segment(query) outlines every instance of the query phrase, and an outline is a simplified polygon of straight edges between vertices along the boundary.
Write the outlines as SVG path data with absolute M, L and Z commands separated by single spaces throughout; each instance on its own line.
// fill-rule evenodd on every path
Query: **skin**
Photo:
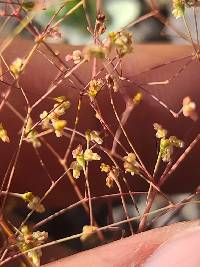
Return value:
M 99 266 L 112 267 L 139 267 L 146 261 L 148 257 L 152 255 L 160 246 L 173 238 L 178 238 L 184 231 L 184 233 L 196 231 L 200 232 L 199 227 L 199 221 L 195 221 L 191 222 L 186 222 L 174 224 L 170 226 L 155 229 L 138 234 L 131 237 L 116 241 L 108 245 L 106 245 L 65 258 L 55 262 L 43 266 L 46 267 L 65 267 L 63 266 L 71 267 L 80 266 L 85 267 L 90 266 L 101 267 Z M 190 267 L 195 267 L 197 266 L 190 265 Z M 182 254 L 181 250 L 179 253 Z
M 153 230 L 88 251 L 48 265 L 49 267 L 62 266 L 140 266 L 153 251 L 170 237 L 186 229 L 196 227 L 200 223 L 196 221 L 189 223 L 183 223 Z M 155 133 L 152 128 L 152 122 L 160 123 L 169 130 L 171 134 L 183 138 L 187 145 L 191 142 L 199 131 L 199 124 L 182 117 L 177 120 L 150 97 L 144 93 L 144 99 L 141 105 L 130 118 L 126 128 L 129 135 L 133 141 L 146 166 L 152 172 L 156 158 Z M 154 45 L 137 45 L 135 49 L 135 53 L 125 58 L 123 62 L 123 76 L 133 79 L 138 84 L 154 81 L 162 81 L 171 77 L 187 60 L 182 60 L 172 64 L 141 74 L 144 70 L 167 62 L 173 59 L 191 55 L 193 49 L 188 46 Z M 159 85 L 147 88 L 176 112 L 180 109 L 183 98 L 188 95 L 193 99 L 197 99 L 199 95 L 199 62 L 193 61 L 185 71 L 174 79 L 168 86 Z M 49 86 L 58 71 L 51 64 L 47 64 L 41 55 L 37 54 L 32 59 L 20 81 L 24 89 L 35 93 L 29 96 L 30 101 L 36 100 Z M 192 153 L 177 170 L 176 175 L 172 176 L 162 189 L 167 193 L 186 192 L 194 190 L 198 184 L 198 174 L 200 170 L 198 159 L 199 147 L 197 146 Z M 38 163 L 34 156 L 30 156 L 27 161 L 31 163 L 37 179 L 30 179 L 30 165 L 22 163 L 27 160 L 27 154 L 31 151 L 29 146 L 25 144 L 12 185 L 12 189 L 18 192 L 22 192 L 28 188 L 40 195 L 46 190 L 47 181 L 40 169 L 36 174 Z M 62 207 L 78 201 L 72 190 L 67 190 L 68 196 L 66 200 L 66 189 L 71 185 L 65 180 L 48 199 L 47 204 L 51 207 Z M 16 40 L 5 52 L 5 58 L 10 63 L 14 58 L 27 55 L 32 45 L 27 41 Z M 84 100 L 80 117 L 79 130 L 84 132 L 86 128 L 95 129 L 102 129 L 94 116 L 84 116 L 92 111 L 87 100 Z M 105 113 L 107 123 L 116 129 L 117 125 L 114 119 L 109 103 L 105 103 L 106 91 L 98 99 L 100 107 Z M 19 127 L 17 120 L 12 120 L 12 126 L 9 122 L 13 117 L 6 107 L 0 114 L 1 121 L 8 122 L 6 126 L 12 138 Z M 67 95 L 75 106 L 78 95 L 76 91 L 66 85 L 58 88 L 55 95 Z M 15 137 L 8 149 L 2 145 L 2 152 L 4 156 L 2 160 L 2 166 L 8 166 L 8 162 L 17 145 Z M 91 180 L 91 185 L 94 195 L 108 193 L 103 179 Z M 50 170 L 53 176 L 59 175 L 61 170 L 48 152 L 44 152 L 46 162 L 51 162 Z M 79 79 L 85 83 L 90 79 L 91 73 L 89 64 L 76 73 Z M 13 92 L 11 100 L 23 114 L 24 101 L 19 92 Z M 146 186 L 140 179 L 134 181 L 130 180 L 129 185 L 134 186 L 135 190 L 145 190 Z M 60 52 L 62 58 L 75 48 L 61 45 L 54 48 Z M 126 93 L 133 97 L 138 88 L 133 85 L 126 87 Z M 116 96 L 116 104 L 119 111 L 124 108 L 124 104 L 121 100 L 120 96 Z M 42 104 L 32 117 L 38 118 L 39 112 L 51 107 Z M 73 121 L 76 108 L 72 108 L 68 122 L 69 126 Z M 81 180 L 77 181 L 80 188 L 84 188 L 84 184 Z M 96 172 L 92 171 L 91 176 L 97 177 Z M 133 128 L 132 117 L 137 123 Z M 0 89 L 5 90 L 6 86 L 1 84 Z M 5 168 L 1 173 L 1 178 L 5 172 Z

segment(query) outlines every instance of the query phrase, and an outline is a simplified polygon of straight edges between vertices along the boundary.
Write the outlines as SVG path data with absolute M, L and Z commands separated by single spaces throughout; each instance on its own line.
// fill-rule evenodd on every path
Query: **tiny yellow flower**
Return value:
M 184 116 L 187 117 L 191 118 L 192 120 L 197 121 L 198 117 L 198 115 L 196 111 L 196 106 L 195 102 L 193 102 L 189 96 L 185 97 L 183 100 L 183 104 L 182 111 Z
M 98 131 L 92 130 L 94 131 L 87 130 L 85 134 L 86 138 L 88 141 L 92 141 L 100 145 L 103 143 L 103 139 L 100 137 L 100 133 Z
M 106 185 L 108 188 L 112 188 L 114 184 L 114 181 L 113 177 L 112 177 L 108 175 L 106 178 Z
M 10 141 L 10 140 L 8 136 L 7 131 L 4 129 L 2 124 L 0 122 L 0 139 L 4 142 L 5 142 L 9 143 Z
M 154 123 L 153 126 L 156 131 L 156 137 L 160 139 L 166 137 L 167 135 L 167 130 L 163 128 L 160 124 L 156 123 Z
M 44 205 L 40 203 L 41 201 L 41 199 L 37 196 L 36 196 L 31 192 L 27 192 L 22 195 L 22 199 L 26 202 L 28 202 L 27 208 L 28 207 L 30 209 L 35 211 L 39 213 L 43 213 L 45 210 L 45 209 Z
M 66 120 L 56 120 L 56 121 L 52 123 L 53 127 L 55 131 L 55 133 L 57 137 L 61 137 L 63 133 L 65 126 L 66 128 L 67 122 Z
M 133 101 L 135 105 L 137 105 L 141 103 L 143 96 L 141 92 L 139 92 L 134 96 Z
M 131 33 L 127 31 L 124 31 L 120 32 L 110 32 L 108 35 L 108 40 L 106 45 L 110 51 L 113 47 L 115 48 L 117 53 L 120 58 L 133 51 L 133 46 L 132 33 Z
M 23 59 L 19 58 L 18 58 L 14 60 L 10 66 L 10 70 L 15 77 L 17 80 L 19 76 L 19 75 L 21 72 L 23 67 L 24 61 Z
M 104 163 L 101 163 L 100 168 L 102 173 L 103 172 L 109 173 L 111 169 L 112 168 L 108 165 Z
M 125 172 L 131 173 L 131 175 L 138 174 L 140 170 L 139 168 L 140 166 L 138 162 L 137 163 L 136 155 L 134 153 L 130 153 L 122 159 L 124 159 L 124 166 Z
M 79 50 L 74 50 L 72 56 L 72 57 L 74 64 L 79 64 L 81 61 L 83 57 L 82 54 L 83 53 Z
M 21 229 L 21 231 L 19 235 L 17 237 L 17 244 L 21 252 L 25 252 L 26 254 L 26 251 L 37 247 L 43 244 L 44 244 L 48 237 L 48 233 L 44 231 L 41 232 L 41 231 L 32 232 L 27 225 L 24 225 Z M 27 255 L 34 265 L 35 266 L 39 267 L 40 265 L 40 259 L 42 255 L 42 250 L 40 249 L 37 249 L 27 252 Z
M 173 16 L 177 19 L 183 16 L 185 11 L 185 1 L 183 0 L 173 0 L 173 8 L 172 12 Z
M 98 228 L 94 226 L 86 225 L 83 227 L 82 234 L 81 238 L 80 236 L 81 241 L 85 241 L 87 239 L 95 232 L 96 232 L 96 231 Z
M 87 161 L 99 160 L 102 158 L 96 153 L 95 153 L 90 149 L 86 149 L 84 153 L 84 159 Z
M 87 92 L 89 96 L 95 98 L 96 96 L 102 88 L 103 86 L 103 81 L 100 79 L 96 80 L 94 79 L 90 81 L 88 90 Z

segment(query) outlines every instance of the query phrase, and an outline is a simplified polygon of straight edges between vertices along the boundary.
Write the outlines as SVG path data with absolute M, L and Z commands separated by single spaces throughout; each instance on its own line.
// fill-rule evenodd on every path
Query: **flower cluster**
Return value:
M 79 64 L 83 58 L 82 52 L 79 50 L 74 50 L 72 54 L 73 55 L 67 55 L 65 58 L 65 59 L 67 62 L 72 60 L 74 63 L 75 64 Z
M 31 192 L 27 192 L 23 194 L 22 197 L 23 200 L 28 203 L 27 207 L 30 209 L 35 211 L 39 213 L 43 213 L 45 210 L 45 208 L 43 204 L 41 204 L 41 199 L 37 196 L 36 196 Z
M 93 233 L 97 231 L 98 228 L 96 226 L 86 225 L 84 226 L 83 227 L 82 234 L 80 238 L 82 242 L 83 242 L 90 237 Z
M 182 111 L 184 116 L 187 117 L 191 118 L 192 120 L 197 121 L 198 117 L 198 115 L 196 111 L 196 106 L 195 101 L 194 103 L 188 95 L 187 98 L 186 96 L 183 100 L 183 101 L 182 105 L 183 103 Z
M 0 124 L 0 139 L 4 142 L 5 142 L 9 143 L 10 141 L 9 137 L 8 136 L 7 132 L 4 128 L 1 122 Z
M 106 181 L 106 185 L 108 188 L 112 188 L 114 184 L 114 182 L 118 179 L 119 173 L 119 169 L 115 168 L 117 167 L 112 166 L 112 167 L 104 163 L 103 162 L 100 166 L 101 171 L 107 173 Z
M 133 51 L 133 44 L 132 37 L 132 33 L 125 31 L 121 31 L 123 32 L 113 32 L 109 33 L 108 38 L 108 40 L 106 46 L 108 47 L 109 51 L 113 48 L 115 48 L 117 53 L 120 58 Z
M 108 165 L 104 163 L 101 163 L 100 168 L 102 172 L 109 173 L 111 169 L 112 168 Z
M 24 252 L 31 249 L 41 245 L 44 244 L 48 237 L 48 233 L 44 231 L 42 232 L 38 231 L 34 232 L 32 232 L 26 225 L 21 228 L 21 231 L 17 238 L 17 244 L 21 251 Z M 27 254 L 27 255 L 32 262 L 35 266 L 40 266 L 40 259 L 42 255 L 42 253 L 41 249 L 34 249 L 36 250 L 28 251 Z
M 130 153 L 122 159 L 124 159 L 124 166 L 125 172 L 131 173 L 131 175 L 138 174 L 140 170 L 140 166 L 138 162 L 137 163 L 136 155 L 134 153 Z
M 86 149 L 84 152 L 81 145 L 77 145 L 79 146 L 74 150 L 72 152 L 73 158 L 77 160 L 71 163 L 71 168 L 73 171 L 73 177 L 77 179 L 80 177 L 80 174 L 83 169 L 84 172 L 85 168 L 86 162 L 92 161 L 96 161 L 101 159 L 101 158 L 98 154 L 93 152 L 91 149 Z
M 182 17 L 184 15 L 185 9 L 185 1 L 183 0 L 173 0 L 173 8 L 172 13 L 173 15 L 176 19 Z
M 135 106 L 139 105 L 141 102 L 143 98 L 143 96 L 141 92 L 140 92 L 136 93 L 136 94 L 133 98 L 133 102 Z
M 157 132 L 156 133 L 156 137 L 160 139 L 160 154 L 163 161 L 164 162 L 169 162 L 171 161 L 174 150 L 174 147 L 179 148 L 183 148 L 184 144 L 184 142 L 176 137 L 177 136 L 171 136 L 168 138 L 166 138 L 167 134 L 167 130 L 163 129 L 162 126 L 156 123 L 154 123 L 154 128 Z
M 90 142 L 91 141 L 96 143 L 100 145 L 103 143 L 103 139 L 100 137 L 100 133 L 98 131 L 92 130 L 94 131 L 87 130 L 85 134 L 85 135 L 87 142 Z
M 102 79 L 98 79 L 96 80 L 94 79 L 90 81 L 89 86 L 87 92 L 90 97 L 95 98 L 96 96 L 102 88 L 103 87 L 103 83 Z
M 16 79 L 18 79 L 23 67 L 24 61 L 23 59 L 19 58 L 18 58 L 14 60 L 10 66 L 10 70 Z
M 64 129 L 65 125 L 66 127 L 67 122 L 66 120 L 62 120 L 58 118 L 63 115 L 64 115 L 66 110 L 69 109 L 70 105 L 70 102 L 65 100 L 65 97 L 63 96 L 61 97 L 59 97 L 55 98 L 55 99 L 57 103 L 55 104 L 54 105 L 54 109 L 52 112 L 48 113 L 47 111 L 43 111 L 43 112 L 44 113 L 40 114 L 40 118 L 42 121 L 42 128 L 45 129 L 53 129 L 57 137 L 61 137 L 63 133 Z

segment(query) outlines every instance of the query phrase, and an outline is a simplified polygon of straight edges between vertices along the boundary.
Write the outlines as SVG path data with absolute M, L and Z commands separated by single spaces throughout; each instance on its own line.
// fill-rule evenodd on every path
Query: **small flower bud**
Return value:
M 160 139 L 166 137 L 167 135 L 167 130 L 163 128 L 160 124 L 156 123 L 154 123 L 153 126 L 156 131 L 156 137 Z
M 111 169 L 111 167 L 110 166 L 105 164 L 106 163 L 101 163 L 100 168 L 102 173 L 103 172 L 109 173 Z
M 30 250 L 32 249 L 44 244 L 48 237 L 48 233 L 44 231 L 40 232 L 40 231 L 33 232 L 29 229 L 27 225 L 24 225 L 21 229 L 21 231 L 19 235 L 17 237 L 17 245 L 21 251 L 26 253 L 27 249 L 32 251 L 28 251 L 27 254 L 27 255 L 34 265 L 39 267 L 40 265 L 40 259 L 42 255 L 42 253 L 41 249 Z
M 185 11 L 185 5 L 184 0 L 173 0 L 173 8 L 172 12 L 173 16 L 177 19 L 183 16 Z
M 87 239 L 95 232 L 97 231 L 95 230 L 99 229 L 95 226 L 93 226 L 85 225 L 83 228 L 82 232 L 82 236 L 80 237 L 81 241 L 85 241 Z
M 41 199 L 37 196 L 36 196 L 31 192 L 27 192 L 22 195 L 22 199 L 27 202 L 28 202 L 27 208 L 28 207 L 30 209 L 35 211 L 39 213 L 43 213 L 45 210 L 45 209 L 44 205 L 40 203 L 41 201 Z
M 87 92 L 89 96 L 95 98 L 96 96 L 102 88 L 103 86 L 103 81 L 100 79 L 96 80 L 94 79 L 90 81 L 88 90 Z
M 108 188 L 112 188 L 114 184 L 114 180 L 113 177 L 108 175 L 106 178 L 106 185 Z
M 79 50 L 74 50 L 72 55 L 72 59 L 74 63 L 75 64 L 79 64 L 81 61 L 83 57 L 82 54 L 83 53 Z
M 101 143 L 102 145 L 103 141 L 101 137 L 100 136 L 99 132 L 97 131 L 92 131 L 91 134 L 91 141 L 93 141 L 100 145 Z
M 113 47 L 115 48 L 117 53 L 120 58 L 133 51 L 133 44 L 132 37 L 132 33 L 125 31 L 121 31 L 123 32 L 110 32 L 108 36 L 107 44 L 106 45 L 110 51 Z
M 18 58 L 14 60 L 10 66 L 10 70 L 15 77 L 17 80 L 19 76 L 19 75 L 21 72 L 23 67 L 24 61 L 23 59 L 19 58 Z
M 183 114 L 186 118 L 187 117 L 191 118 L 193 121 L 197 121 L 198 117 L 198 115 L 196 111 L 196 106 L 195 102 L 193 102 L 189 96 L 188 96 L 184 98 L 183 101 L 183 106 L 182 108 Z
M 10 141 L 10 140 L 8 136 L 7 131 L 4 129 L 2 124 L 0 122 L 0 139 L 4 142 L 5 142 L 9 143 Z
M 143 96 L 141 92 L 139 92 L 134 96 L 133 101 L 133 102 L 135 105 L 139 105 L 141 103 Z
M 80 164 L 79 165 L 77 161 L 73 161 L 71 164 L 71 167 L 73 171 L 73 176 L 76 180 L 77 179 L 80 177 L 81 171 L 82 169 L 83 171 L 83 168 Z
M 125 171 L 131 173 L 131 175 L 138 174 L 139 172 L 139 168 L 140 166 L 138 162 L 137 163 L 136 155 L 133 153 L 129 153 L 128 155 L 124 157 L 124 167 Z
M 84 159 L 87 161 L 99 160 L 102 158 L 96 153 L 95 153 L 90 149 L 86 149 L 84 153 Z
M 58 120 L 52 123 L 52 124 L 55 131 L 55 133 L 57 137 L 61 137 L 63 133 L 64 129 L 67 124 L 66 120 Z

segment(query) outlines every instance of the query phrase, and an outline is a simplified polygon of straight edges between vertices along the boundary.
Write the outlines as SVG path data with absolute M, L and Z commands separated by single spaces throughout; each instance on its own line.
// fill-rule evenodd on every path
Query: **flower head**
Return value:
M 135 106 L 140 104 L 143 98 L 143 96 L 141 92 L 140 92 L 136 93 L 136 94 L 133 99 L 133 102 Z
M 90 149 L 86 149 L 84 153 L 84 157 L 85 161 L 94 161 L 99 160 L 102 158 L 96 153 L 95 153 Z
M 48 237 L 48 233 L 44 231 L 43 232 L 39 231 L 33 232 L 29 229 L 27 225 L 24 225 L 21 229 L 21 231 L 19 235 L 17 237 L 17 244 L 19 248 L 22 252 L 26 252 L 28 250 L 32 249 L 43 244 L 44 244 Z M 41 249 L 34 249 L 36 250 L 28 251 L 27 254 L 27 255 L 35 266 L 40 266 L 40 259 L 42 255 L 42 253 Z
M 87 92 L 89 96 L 95 98 L 96 96 L 102 88 L 103 87 L 103 83 L 102 79 L 99 79 L 97 80 L 94 79 L 90 81 L 88 90 Z
M 83 168 L 77 161 L 73 161 L 71 164 L 71 166 L 70 166 L 73 172 L 73 176 L 76 180 L 77 179 L 80 177 L 81 173 L 81 172 L 83 169 Z
M 164 163 L 165 162 L 169 162 L 171 161 L 174 150 L 174 147 L 178 148 L 182 148 L 184 146 L 184 142 L 176 137 L 177 136 L 169 136 L 171 137 L 167 138 L 167 130 L 164 129 L 160 124 L 154 123 L 154 128 L 157 132 L 156 131 L 156 136 L 159 140 L 160 138 L 160 155 Z
M 21 73 L 23 67 L 24 61 L 23 59 L 19 58 L 18 58 L 14 60 L 10 66 L 10 70 L 17 80 L 19 78 L 19 74 Z
M 100 145 L 103 143 L 103 139 L 100 137 L 100 133 L 98 131 L 92 130 L 94 131 L 87 130 L 85 134 L 86 138 L 88 141 L 88 142 L 92 141 Z
M 0 139 L 4 142 L 5 142 L 9 143 L 10 141 L 9 137 L 8 136 L 7 132 L 4 128 L 2 124 L 0 122 Z
M 198 117 L 198 115 L 196 111 L 196 106 L 195 102 L 193 102 L 189 96 L 188 96 L 184 98 L 183 101 L 183 108 L 182 106 L 183 115 L 186 117 L 188 117 L 195 121 L 197 121 Z
M 36 196 L 31 192 L 27 192 L 22 195 L 23 200 L 29 204 L 26 206 L 30 209 L 35 211 L 39 213 L 43 213 L 45 210 L 45 208 L 43 204 L 41 204 L 41 199 L 37 196 Z
M 125 171 L 131 173 L 131 175 L 138 174 L 139 172 L 139 168 L 140 166 L 138 162 L 137 163 L 136 155 L 134 153 L 130 153 L 122 159 L 124 159 L 124 167 Z
M 102 173 L 103 172 L 109 173 L 111 169 L 112 168 L 108 165 L 104 163 L 101 163 L 100 168 Z
M 114 184 L 114 180 L 113 177 L 108 175 L 106 178 L 106 185 L 108 188 L 112 188 Z
M 183 0 L 173 0 L 173 8 L 172 13 L 173 15 L 176 19 L 182 17 L 184 15 L 185 9 L 185 1 Z
M 57 121 L 53 121 L 52 124 L 53 127 L 55 131 L 55 133 L 57 137 L 61 137 L 63 134 L 64 129 L 67 124 L 67 121 L 65 120 L 55 120 Z
M 85 169 L 86 162 L 92 161 L 96 161 L 101 159 L 101 158 L 98 154 L 93 152 L 92 149 L 86 149 L 84 152 L 81 145 L 78 145 L 78 147 L 72 151 L 72 155 L 75 160 L 76 158 L 76 161 L 73 161 L 71 164 L 71 168 L 73 171 L 73 177 L 77 179 L 78 178 L 80 177 L 80 174 L 82 170 L 86 170 Z
M 108 40 L 106 45 L 110 51 L 113 48 L 115 48 L 117 53 L 120 58 L 133 51 L 133 44 L 132 37 L 132 33 L 125 31 L 121 31 L 123 32 L 110 32 L 108 36 Z
M 153 126 L 156 131 L 156 137 L 160 139 L 166 137 L 167 135 L 167 130 L 163 128 L 160 124 L 156 123 L 154 123 Z
M 60 116 L 64 115 L 67 109 L 69 109 L 70 105 L 70 102 L 66 100 L 64 96 L 60 96 L 53 99 L 56 101 L 56 104 L 54 104 L 54 108 L 52 112 L 48 113 L 47 111 L 43 111 L 40 115 L 40 119 L 42 120 L 41 124 L 43 129 L 51 129 L 55 132 L 56 136 L 57 137 L 61 137 L 63 134 L 64 129 L 67 124 L 67 121 L 62 119 L 60 119 Z
M 112 188 L 114 184 L 114 182 L 118 179 L 119 173 L 119 169 L 115 168 L 117 167 L 112 166 L 112 167 L 103 163 L 102 163 L 100 167 L 101 171 L 107 173 L 106 180 L 106 185 L 108 188 Z
M 81 241 L 84 241 L 90 237 L 98 228 L 95 226 L 85 225 L 84 227 L 83 225 L 82 236 L 80 237 Z
M 65 58 L 66 61 L 71 61 L 71 59 L 74 63 L 75 64 L 79 64 L 83 58 L 82 52 L 79 50 L 74 50 L 71 56 L 69 53 Z

